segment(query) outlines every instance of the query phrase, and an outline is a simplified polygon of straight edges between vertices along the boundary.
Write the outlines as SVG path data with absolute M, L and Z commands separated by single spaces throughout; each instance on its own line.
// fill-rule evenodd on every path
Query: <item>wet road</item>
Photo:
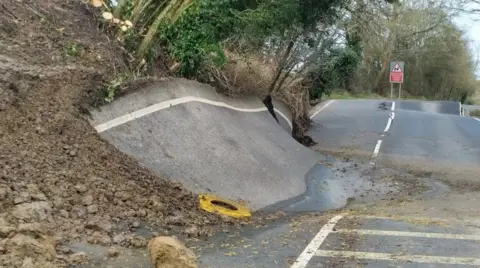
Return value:
M 480 196 L 475 192 L 455 192 L 439 192 L 440 196 L 427 196 L 397 199 L 387 193 L 381 193 L 385 198 L 372 204 L 314 215 L 309 215 L 265 222 L 257 226 L 228 229 L 204 240 L 188 240 L 187 245 L 197 253 L 201 268 L 237 268 L 256 267 L 261 268 L 368 267 L 450 267 L 480 267 L 480 261 L 480 213 L 477 200 Z M 380 109 L 381 100 L 350 100 L 332 102 L 312 118 L 315 124 L 309 134 L 320 144 L 315 149 L 334 152 L 346 152 L 367 161 L 360 170 L 368 167 L 381 174 L 395 178 L 395 174 L 383 173 L 383 166 L 390 163 L 429 165 L 449 164 L 460 169 L 480 165 L 480 122 L 473 119 L 459 116 L 459 104 L 450 102 L 386 101 L 384 107 Z M 102 260 L 102 264 L 90 267 L 118 267 L 119 263 L 126 267 L 149 267 L 143 250 L 131 255 L 122 254 L 116 259 Z M 334 174 L 344 174 L 334 179 L 342 182 L 351 174 L 324 162 L 332 171 L 325 176 L 330 177 Z M 347 195 L 354 195 L 348 187 L 341 186 Z
M 345 215 L 338 220 L 338 215 L 325 215 L 243 232 L 231 236 L 217 237 L 216 245 L 231 245 L 224 248 L 216 246 L 210 249 L 202 250 L 201 267 L 289 267 L 293 268 L 336 267 L 480 267 L 480 222 L 470 208 L 479 196 L 475 193 L 463 194 L 441 192 L 441 197 L 432 196 L 430 200 L 424 197 L 407 202 L 375 204 L 365 209 L 369 214 Z M 429 102 L 403 101 L 385 104 L 388 109 L 378 108 L 382 101 L 371 100 L 365 101 L 335 101 L 314 117 L 314 127 L 309 134 L 327 151 L 343 150 L 358 156 L 375 157 L 375 163 L 403 159 L 416 163 L 420 159 L 433 165 L 449 163 L 458 167 L 480 164 L 480 122 L 460 116 L 458 103 L 448 102 Z M 474 215 L 472 223 L 455 219 L 470 217 Z M 432 214 L 442 216 L 437 219 L 431 218 Z M 436 207 L 430 211 L 432 205 Z

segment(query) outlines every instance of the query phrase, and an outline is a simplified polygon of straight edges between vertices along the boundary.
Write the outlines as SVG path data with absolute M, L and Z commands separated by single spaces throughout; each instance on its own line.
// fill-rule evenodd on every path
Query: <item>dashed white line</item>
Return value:
M 384 129 L 384 133 L 388 132 L 388 131 L 390 128 L 393 120 L 395 116 L 395 113 L 393 112 L 391 112 L 389 118 L 387 122 L 386 128 Z
M 295 262 L 290 268 L 305 268 L 318 249 L 322 244 L 328 235 L 333 231 L 334 227 L 343 217 L 343 215 L 338 215 L 330 219 L 328 223 L 322 227 L 322 228 L 309 244 L 300 255 Z
M 384 137 L 385 135 L 389 130 L 395 117 L 395 112 L 394 114 L 395 106 L 395 102 L 392 102 L 391 111 L 392 111 L 389 116 L 387 123 L 387 124 L 382 135 L 380 136 Z M 382 142 L 382 140 L 378 140 L 373 153 L 371 162 L 370 163 L 372 166 L 375 165 L 375 160 L 378 155 Z
M 214 101 L 202 98 L 190 96 L 186 96 L 175 99 L 169 100 L 154 104 L 145 108 L 129 113 L 104 123 L 95 126 L 96 131 L 100 133 L 112 128 L 119 126 L 126 123 L 142 117 L 160 110 L 164 109 L 181 104 L 191 102 L 199 102 L 221 107 L 224 107 L 233 110 L 243 112 L 258 112 L 267 111 L 267 107 L 257 108 L 241 108 L 232 106 L 222 102 Z M 285 119 L 291 128 L 293 128 L 291 121 L 287 116 L 277 109 L 274 111 Z
M 394 231 L 375 230 L 361 229 L 339 229 L 331 233 L 357 234 L 360 235 L 374 235 L 387 236 L 410 237 L 430 238 L 441 239 L 464 240 L 480 241 L 480 235 L 455 234 L 445 233 L 434 233 L 416 232 Z
M 371 162 L 370 163 L 371 165 L 375 165 L 375 160 L 379 153 L 380 148 L 382 143 L 382 140 L 378 140 L 373 153 Z
M 476 258 L 464 258 L 450 257 L 436 256 L 414 255 L 404 255 L 398 254 L 380 253 L 364 252 L 342 251 L 338 251 L 318 250 L 315 255 L 323 257 L 332 257 L 349 258 L 371 260 L 401 261 L 420 263 L 446 264 L 457 265 L 480 265 L 480 259 Z
M 330 100 L 326 102 L 325 105 L 311 115 L 310 118 L 311 119 L 317 115 L 319 113 L 325 109 L 334 102 L 334 100 Z

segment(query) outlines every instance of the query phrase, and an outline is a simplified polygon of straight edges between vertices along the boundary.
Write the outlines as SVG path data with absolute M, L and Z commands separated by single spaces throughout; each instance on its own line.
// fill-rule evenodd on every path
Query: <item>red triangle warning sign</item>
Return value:
M 393 73 L 401 73 L 403 72 L 399 64 L 397 62 L 394 67 L 391 71 Z

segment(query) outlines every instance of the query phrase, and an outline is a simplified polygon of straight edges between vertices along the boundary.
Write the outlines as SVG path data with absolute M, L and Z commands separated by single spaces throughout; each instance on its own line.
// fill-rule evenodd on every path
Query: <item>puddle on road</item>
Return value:
M 264 208 L 259 211 L 269 213 L 281 210 L 288 214 L 294 214 L 308 212 L 319 212 L 328 210 L 345 208 L 351 204 L 370 204 L 380 200 L 389 200 L 394 199 L 400 196 L 415 196 L 419 195 L 427 197 L 435 196 L 443 193 L 449 191 L 448 186 L 428 178 L 402 178 L 401 172 L 385 168 L 372 168 L 369 163 L 366 163 L 360 160 L 338 160 L 334 158 L 329 158 L 327 162 L 319 163 L 312 167 L 305 177 L 307 188 L 305 192 L 301 195 L 272 205 Z

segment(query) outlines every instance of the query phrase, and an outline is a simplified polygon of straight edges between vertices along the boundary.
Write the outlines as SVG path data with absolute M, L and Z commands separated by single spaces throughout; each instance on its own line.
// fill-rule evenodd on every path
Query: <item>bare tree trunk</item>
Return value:
M 275 88 L 275 86 L 277 83 L 285 66 L 293 48 L 295 44 L 295 40 L 291 39 L 289 42 L 285 52 L 281 60 L 278 64 L 277 66 L 275 75 L 272 80 L 269 86 L 268 91 L 268 95 L 270 95 L 274 92 Z

